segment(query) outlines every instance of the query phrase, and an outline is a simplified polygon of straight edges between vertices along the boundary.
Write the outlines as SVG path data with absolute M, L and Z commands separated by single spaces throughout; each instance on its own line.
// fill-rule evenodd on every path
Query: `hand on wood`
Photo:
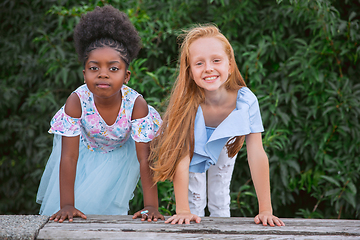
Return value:
M 260 212 L 257 216 L 255 216 L 254 220 L 256 224 L 262 223 L 265 226 L 269 225 L 268 224 L 273 227 L 276 225 L 277 226 L 285 226 L 285 225 L 282 220 L 281 220 L 277 217 L 273 215 L 272 214 L 270 211 L 262 211 L 264 212 Z
M 141 221 L 145 221 L 146 220 L 149 222 L 153 221 L 157 221 L 158 219 L 165 220 L 164 216 L 158 212 L 157 208 L 150 206 L 146 206 L 141 210 L 135 213 L 132 218 L 134 219 L 139 218 L 141 218 Z
M 186 224 L 190 224 L 191 221 L 196 221 L 194 222 L 199 223 L 201 222 L 201 218 L 199 216 L 192 214 L 189 212 L 184 212 L 186 213 L 182 213 L 176 214 L 171 217 L 167 220 L 166 219 L 165 223 L 177 224 L 175 223 L 181 224 L 185 223 Z
M 87 219 L 86 215 L 71 205 L 66 205 L 56 213 L 51 216 L 49 220 L 53 220 L 56 222 L 62 223 L 62 222 L 68 218 L 69 219 L 69 223 L 73 221 L 73 217 L 80 217 L 84 219 Z

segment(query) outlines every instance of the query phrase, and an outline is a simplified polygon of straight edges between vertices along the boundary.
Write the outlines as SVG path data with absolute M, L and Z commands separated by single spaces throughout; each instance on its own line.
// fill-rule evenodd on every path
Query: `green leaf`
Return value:
M 335 185 L 338 187 L 341 187 L 340 183 L 335 179 L 332 177 L 324 175 L 322 175 L 321 178 L 326 180 L 326 181 Z

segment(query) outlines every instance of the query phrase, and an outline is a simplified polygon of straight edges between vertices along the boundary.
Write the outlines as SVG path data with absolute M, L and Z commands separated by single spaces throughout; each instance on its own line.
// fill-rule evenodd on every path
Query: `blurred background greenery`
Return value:
M 2 0 L 0 6 L 0 214 L 37 214 L 40 206 L 35 203 L 36 192 L 43 170 L 52 148 L 52 136 L 47 133 L 52 116 L 65 102 L 70 93 L 83 83 L 81 66 L 77 59 L 73 44 L 73 29 L 82 14 L 107 3 L 127 13 L 141 35 L 143 46 L 138 57 L 131 65 L 132 78 L 129 85 L 142 94 L 148 102 L 162 112 L 176 75 L 178 48 L 177 36 L 185 29 L 197 23 L 216 23 L 232 44 L 239 68 L 248 86 L 258 97 L 265 129 L 263 141 L 270 163 L 272 198 L 274 213 L 279 217 L 337 218 L 360 219 L 360 80 L 360 66 L 359 62 L 360 48 L 360 0 L 354 0 L 260 0 L 95 0 L 91 1 L 71 0 Z M 254 216 L 257 212 L 257 201 L 246 159 L 246 149 L 242 148 L 238 157 L 231 186 L 232 216 Z M 172 214 L 175 210 L 172 182 L 159 183 L 159 198 L 161 202 L 161 211 L 165 214 Z M 131 202 L 131 214 L 142 207 L 141 185 L 137 186 L 134 198 Z

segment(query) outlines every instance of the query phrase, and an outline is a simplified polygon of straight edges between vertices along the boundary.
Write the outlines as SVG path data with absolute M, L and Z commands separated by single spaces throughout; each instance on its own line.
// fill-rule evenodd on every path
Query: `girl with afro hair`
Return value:
M 160 115 L 153 107 L 149 106 L 141 95 L 134 90 L 126 86 L 130 78 L 129 63 L 137 56 L 141 43 L 138 33 L 126 15 L 111 6 L 103 6 L 83 15 L 74 32 L 75 48 L 84 67 L 83 74 L 85 83 L 74 91 L 68 98 L 65 104 L 55 115 L 51 121 L 49 133 L 54 134 L 53 149 L 42 177 L 37 196 L 37 202 L 41 204 L 40 215 L 51 215 L 50 220 L 62 222 L 66 219 L 73 222 L 73 217 L 79 216 L 86 219 L 86 214 L 109 215 L 127 215 L 129 208 L 129 201 L 132 197 L 140 175 L 143 187 L 144 201 L 144 209 L 134 214 L 133 218 L 140 217 L 144 220 L 150 221 L 164 218 L 158 211 L 157 187 L 153 183 L 148 162 L 149 150 L 149 143 L 155 136 L 161 123 Z

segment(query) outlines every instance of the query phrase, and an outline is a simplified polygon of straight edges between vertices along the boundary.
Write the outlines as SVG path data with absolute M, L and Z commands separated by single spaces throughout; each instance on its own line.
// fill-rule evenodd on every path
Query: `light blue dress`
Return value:
M 59 168 L 61 153 L 61 136 L 76 136 L 80 135 L 79 152 L 74 190 L 75 196 L 75 207 L 86 214 L 111 215 L 127 215 L 129 208 L 129 200 L 133 197 L 133 193 L 139 178 L 139 165 L 136 154 L 135 142 L 149 142 L 154 138 L 161 124 L 161 118 L 155 109 L 149 106 L 149 113 L 145 118 L 131 120 L 133 106 L 136 99 L 140 95 L 132 89 L 124 85 L 122 89 L 122 104 L 115 123 L 109 127 L 97 111 L 93 100 L 93 96 L 85 84 L 74 91 L 80 99 L 82 108 L 82 114 L 80 118 L 72 118 L 65 113 L 64 106 L 57 112 L 51 121 L 50 133 L 54 134 L 53 148 L 41 180 L 36 199 L 37 203 L 41 204 L 40 215 L 51 215 L 57 212 L 60 208 L 59 175 Z
M 199 106 L 195 119 L 194 135 L 195 139 L 194 154 L 191 160 L 189 170 L 191 172 L 196 172 L 201 173 L 206 171 L 211 165 L 215 165 L 217 161 L 221 151 L 229 139 L 235 136 L 240 136 L 264 131 L 258 101 L 256 97 L 249 88 L 243 87 L 238 90 L 236 105 L 236 109 L 214 129 L 210 129 L 206 127 L 201 107 Z

